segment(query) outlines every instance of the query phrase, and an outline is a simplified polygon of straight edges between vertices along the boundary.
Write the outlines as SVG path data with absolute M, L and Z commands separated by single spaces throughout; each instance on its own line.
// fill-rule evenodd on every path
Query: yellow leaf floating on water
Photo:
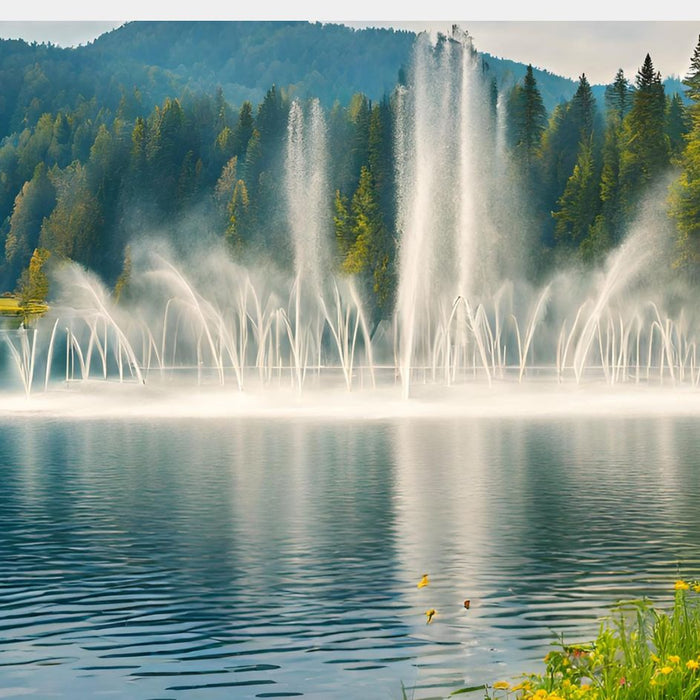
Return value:
M 437 612 L 433 607 L 425 612 L 426 618 L 427 616 L 426 624 L 427 624 L 431 623 L 432 619 L 436 614 Z
M 419 589 L 428 585 L 429 581 L 428 574 L 423 574 L 423 575 L 417 586 Z

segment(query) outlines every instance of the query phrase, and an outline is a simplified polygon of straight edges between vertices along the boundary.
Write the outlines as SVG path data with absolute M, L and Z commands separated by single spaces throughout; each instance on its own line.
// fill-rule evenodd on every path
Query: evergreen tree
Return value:
M 571 101 L 570 109 L 571 115 L 571 124 L 579 142 L 587 142 L 590 138 L 593 132 L 596 107 L 596 103 L 589 83 L 584 72 L 579 79 L 579 84 L 575 93 Z
M 41 161 L 35 168 L 32 179 L 25 183 L 15 200 L 13 211 L 9 223 L 9 230 L 5 244 L 5 258 L 10 265 L 10 269 L 16 272 L 20 266 L 26 265 L 31 251 L 37 247 L 43 220 L 49 216 L 55 205 L 56 199 L 56 191 L 48 176 L 45 164 Z
M 234 255 L 240 255 L 245 245 L 249 232 L 247 229 L 249 225 L 249 200 L 248 193 L 245 182 L 239 179 L 236 183 L 232 196 L 227 208 L 228 214 L 228 225 L 225 232 L 225 239 L 230 249 Z
M 358 187 L 352 199 L 351 208 L 352 226 L 351 233 L 352 241 L 341 267 L 343 272 L 356 275 L 367 272 L 371 260 L 370 255 L 373 235 L 376 235 L 376 229 L 379 218 L 379 209 L 376 197 L 370 169 L 366 166 L 362 166 Z
M 516 85 L 511 95 L 508 113 L 511 117 L 511 131 L 516 155 L 525 171 L 530 174 L 540 145 L 542 136 L 547 124 L 547 117 L 546 110 L 533 73 L 532 65 L 528 65 L 525 77 L 522 86 Z
M 119 302 L 123 296 L 127 294 L 131 281 L 132 271 L 132 266 L 131 245 L 126 245 L 124 252 L 124 257 L 122 270 L 115 284 L 113 295 L 115 302 Z
M 688 87 L 687 96 L 696 103 L 700 103 L 700 35 L 692 57 L 688 74 L 683 80 L 683 84 Z
M 685 108 L 681 96 L 676 92 L 668 102 L 666 114 L 665 130 L 668 140 L 671 159 L 675 161 L 680 157 L 685 145 L 685 137 L 689 126 Z
M 558 210 L 552 214 L 556 221 L 555 235 L 558 241 L 570 248 L 577 248 L 589 234 L 591 226 L 595 218 L 598 205 L 598 179 L 594 161 L 593 150 L 589 139 L 588 144 L 582 144 L 574 170 L 558 203 Z
M 49 217 L 43 221 L 39 242 L 41 246 L 61 258 L 67 258 L 88 266 L 92 264 L 99 251 L 100 237 L 104 222 L 99 201 L 90 188 L 85 167 L 79 163 L 73 163 L 63 171 L 52 171 L 52 177 L 57 193 L 57 203 Z
M 353 233 L 347 197 L 341 194 L 340 190 L 336 190 L 334 202 L 334 228 L 339 260 L 339 265 L 341 267 L 349 252 L 353 242 Z
M 254 123 L 252 104 L 248 101 L 244 101 L 239 112 L 238 120 L 232 135 L 232 154 L 237 155 L 240 159 L 245 155 L 248 144 L 253 133 Z
M 219 205 L 227 206 L 232 196 L 237 180 L 238 182 L 237 171 L 238 160 L 237 156 L 233 156 L 226 164 L 223 168 L 214 190 L 214 196 Z
M 665 118 L 665 96 L 660 74 L 654 70 L 651 58 L 648 53 L 636 77 L 637 88 L 633 96 L 632 106 L 623 123 L 623 136 L 620 163 L 620 199 L 624 214 L 629 217 L 633 215 L 639 199 L 644 188 L 656 180 L 669 164 L 669 153 L 668 138 L 664 130 Z
M 682 170 L 679 178 L 671 190 L 671 213 L 676 221 L 678 233 L 677 244 L 678 256 L 674 264 L 676 268 L 684 269 L 697 282 L 700 277 L 700 36 L 691 61 L 690 70 L 683 82 L 689 89 L 688 94 L 694 102 L 689 109 L 692 128 L 687 137 L 687 142 L 680 161 Z
M 606 87 L 605 94 L 605 101 L 608 114 L 614 116 L 620 123 L 626 115 L 632 103 L 633 89 L 624 75 L 622 68 L 620 68 L 615 77 L 614 82 Z
M 21 306 L 26 306 L 32 302 L 43 302 L 48 298 L 49 292 L 49 281 L 44 269 L 46 263 L 50 256 L 50 252 L 43 248 L 36 248 L 33 252 L 28 266 L 22 273 L 18 281 L 16 292 Z

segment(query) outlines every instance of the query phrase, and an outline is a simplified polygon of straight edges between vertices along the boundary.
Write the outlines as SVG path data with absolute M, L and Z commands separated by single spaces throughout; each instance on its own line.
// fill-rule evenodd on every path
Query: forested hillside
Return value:
M 284 268 L 292 263 L 281 181 L 290 104 L 295 97 L 322 97 L 328 130 L 330 181 L 335 196 L 327 204 L 335 222 L 337 271 L 358 276 L 375 319 L 390 316 L 393 305 L 397 250 L 394 168 L 394 89 L 410 68 L 408 57 L 413 34 L 296 23 L 131 23 L 102 37 L 88 46 L 72 50 L 15 41 L 0 42 L 0 238 L 1 247 L 0 285 L 29 299 L 40 293 L 31 287 L 41 266 L 67 257 L 93 269 L 120 292 L 128 286 L 129 243 L 156 229 L 187 245 L 194 241 L 225 241 L 233 258 L 243 261 L 267 259 Z M 596 95 L 583 74 L 578 84 L 522 66 L 482 55 L 483 77 L 495 96 L 500 93 L 505 107 L 507 146 L 513 176 L 528 196 L 529 216 L 537 232 L 534 275 L 545 275 L 568 260 L 592 265 L 619 242 L 645 191 L 670 176 L 669 212 L 678 226 L 676 266 L 693 274 L 700 263 L 700 47 L 689 47 L 688 98 L 667 91 L 651 56 L 641 56 L 637 76 L 625 76 L 621 71 Z M 543 84 L 550 86 L 550 100 L 544 98 Z
M 246 100 L 259 104 L 272 83 L 292 97 L 317 97 L 329 109 L 336 101 L 346 105 L 354 93 L 362 93 L 374 101 L 391 92 L 408 61 L 415 36 L 412 32 L 370 28 L 357 30 L 342 25 L 296 22 L 131 22 L 105 34 L 88 45 L 72 49 L 0 39 L 0 138 L 34 125 L 43 113 L 80 111 L 91 118 L 102 108 L 115 112 L 122 102 L 129 109 L 149 110 L 168 97 L 182 96 L 185 92 L 212 93 L 219 87 L 230 104 L 239 105 Z M 574 82 L 537 69 L 536 74 L 548 110 L 574 93 Z M 491 71 L 501 81 L 514 83 L 524 75 L 525 65 L 484 55 Z

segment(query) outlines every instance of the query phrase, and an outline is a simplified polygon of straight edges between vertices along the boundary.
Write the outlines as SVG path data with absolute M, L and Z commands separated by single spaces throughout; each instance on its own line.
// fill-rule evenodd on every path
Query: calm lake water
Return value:
M 243 698 L 303 696 L 309 698 L 400 698 L 402 682 L 411 698 L 443 697 L 455 689 L 538 670 L 555 632 L 572 641 L 595 635 L 598 617 L 617 599 L 645 594 L 668 600 L 677 573 L 695 578 L 700 572 L 700 435 L 697 418 L 411 419 L 352 421 L 231 419 L 223 420 L 74 420 L 25 416 L 3 419 L 0 454 L 0 698 Z M 425 589 L 415 586 L 425 572 L 432 582 Z M 431 607 L 438 613 L 428 626 L 424 612 Z

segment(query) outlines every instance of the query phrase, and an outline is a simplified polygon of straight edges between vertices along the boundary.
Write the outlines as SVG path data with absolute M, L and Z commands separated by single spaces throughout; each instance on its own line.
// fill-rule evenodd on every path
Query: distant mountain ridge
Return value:
M 34 124 L 44 112 L 72 111 L 85 104 L 94 110 L 105 108 L 116 112 L 124 98 L 137 89 L 142 106 L 147 109 L 185 91 L 212 93 L 219 86 L 229 102 L 237 106 L 247 99 L 258 104 L 272 83 L 298 97 L 318 97 L 327 108 L 337 101 L 346 106 L 353 94 L 360 92 L 375 101 L 394 90 L 401 69 L 409 64 L 415 32 L 382 28 L 355 29 L 343 25 L 289 21 L 137 21 L 124 24 L 84 46 L 69 48 L 11 40 L 0 41 L 0 138 Z M 534 75 L 548 112 L 561 102 L 572 98 L 578 82 L 535 68 Z M 526 64 L 481 53 L 498 83 L 512 84 L 524 78 Z M 604 86 L 593 86 L 601 108 Z
M 291 89 L 301 97 L 316 96 L 329 107 L 336 99 L 344 105 L 355 92 L 362 92 L 375 101 L 394 88 L 401 68 L 409 64 L 416 34 L 410 31 L 381 28 L 354 29 L 341 24 L 297 22 L 252 21 L 248 22 L 132 22 L 103 35 L 83 50 L 92 54 L 97 51 L 121 60 L 134 61 L 158 67 L 193 89 L 220 85 L 228 99 L 235 103 L 245 99 L 260 100 L 271 83 Z M 547 109 L 573 96 L 577 82 L 537 68 L 535 74 Z M 524 76 L 527 65 L 481 53 L 496 79 L 515 82 Z M 195 48 L 198 53 L 194 60 L 191 53 Z

